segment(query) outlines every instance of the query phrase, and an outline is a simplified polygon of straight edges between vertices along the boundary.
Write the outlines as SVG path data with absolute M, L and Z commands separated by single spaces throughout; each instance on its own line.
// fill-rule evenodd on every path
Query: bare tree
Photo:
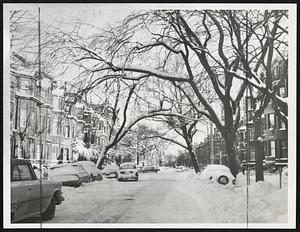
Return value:
M 278 98 L 270 88 L 264 84 L 257 74 L 260 68 L 263 68 L 263 61 L 274 48 L 270 47 L 270 41 L 283 41 L 281 37 L 284 33 L 285 27 L 280 25 L 286 16 L 286 12 L 282 11 L 225 11 L 202 11 L 156 10 L 147 12 L 137 12 L 127 17 L 119 26 L 107 29 L 103 34 L 92 37 L 88 45 L 76 43 L 79 49 L 85 54 L 82 58 L 95 61 L 98 70 L 108 70 L 118 73 L 124 73 L 124 79 L 138 80 L 150 76 L 178 83 L 188 83 L 205 110 L 200 109 L 194 106 L 197 111 L 212 121 L 221 133 L 225 140 L 225 151 L 228 155 L 230 169 L 234 176 L 237 174 L 236 157 L 233 146 L 240 119 L 240 102 L 245 93 L 248 84 L 264 94 L 270 99 L 277 102 L 278 108 L 285 115 L 287 107 L 285 102 Z M 198 85 L 196 80 L 200 78 L 203 69 L 210 82 L 211 88 L 215 91 L 224 111 L 224 123 L 220 118 L 219 111 L 210 105 L 207 96 L 200 91 L 202 86 Z M 169 65 L 179 58 L 185 65 L 185 69 L 181 71 L 181 75 L 175 74 Z M 258 34 L 264 34 L 261 38 L 257 37 Z M 281 28 L 278 32 L 274 27 Z M 267 29 L 272 32 L 267 35 Z

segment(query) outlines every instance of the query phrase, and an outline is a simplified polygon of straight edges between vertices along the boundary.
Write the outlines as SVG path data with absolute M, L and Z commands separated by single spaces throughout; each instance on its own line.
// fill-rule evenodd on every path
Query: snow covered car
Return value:
M 206 180 L 211 180 L 215 181 L 220 184 L 225 185 L 226 185 L 230 183 L 235 184 L 235 179 L 233 175 L 231 173 L 229 168 L 223 165 L 211 164 L 212 165 L 207 165 L 207 166 L 200 174 L 200 178 Z
M 68 186 L 79 187 L 82 183 L 83 182 L 89 182 L 90 176 L 87 171 L 84 170 L 80 165 L 72 163 L 73 164 L 69 163 L 65 164 L 62 164 L 54 166 L 49 168 L 48 175 L 48 179 L 51 180 L 59 181 L 61 182 L 63 186 Z
M 110 164 L 112 165 L 108 165 L 105 167 L 104 168 L 101 172 L 104 177 L 109 178 L 116 178 L 118 173 L 117 173 L 119 169 L 119 166 L 115 164 Z
M 153 172 L 157 173 L 159 170 L 159 168 L 155 166 L 151 165 L 147 165 L 143 167 L 141 171 L 142 173 Z
M 119 168 L 117 179 L 118 181 L 127 180 L 133 180 L 137 181 L 138 179 L 138 171 L 136 167 L 135 163 L 129 162 L 125 162 L 120 165 L 120 170 Z
M 175 170 L 177 171 L 175 172 L 183 172 L 183 166 L 176 166 Z
M 103 179 L 102 174 L 101 176 L 101 171 L 96 167 L 95 163 L 94 163 L 90 161 L 79 161 L 74 163 L 77 164 L 81 166 L 82 166 L 83 169 L 87 171 L 90 177 L 90 180 L 95 181 L 93 180 L 97 180 L 99 181 Z
M 16 222 L 28 218 L 39 215 L 41 215 L 43 220 L 48 220 L 53 218 L 55 213 L 56 205 L 60 205 L 64 199 L 62 196 L 62 184 L 58 182 L 46 180 L 40 181 L 35 174 L 31 164 L 28 160 L 16 159 L 11 159 L 11 222 Z M 40 208 L 41 195 L 42 195 L 42 199 L 41 210 Z

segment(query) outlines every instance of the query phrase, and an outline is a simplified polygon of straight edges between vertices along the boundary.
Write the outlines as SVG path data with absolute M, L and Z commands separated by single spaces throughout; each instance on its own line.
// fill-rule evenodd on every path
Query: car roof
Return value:
M 228 170 L 229 168 L 226 166 L 218 164 L 209 164 L 204 168 L 207 169 L 223 169 L 224 171 L 224 169 Z
M 11 161 L 11 165 L 26 164 L 30 164 L 30 161 L 25 159 L 12 158 Z

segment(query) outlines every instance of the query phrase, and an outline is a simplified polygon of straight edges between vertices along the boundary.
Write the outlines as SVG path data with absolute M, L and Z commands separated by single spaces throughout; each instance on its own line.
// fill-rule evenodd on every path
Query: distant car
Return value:
M 54 166 L 49 168 L 48 175 L 48 179 L 62 182 L 63 187 L 64 186 L 68 186 L 79 187 L 82 183 L 83 182 L 89 182 L 90 176 L 87 171 L 84 170 L 80 165 L 72 163 L 68 163 L 66 164 L 62 164 Z
M 46 180 L 40 181 L 35 174 L 35 173 L 29 160 L 15 159 L 11 159 L 11 222 L 16 222 L 28 218 L 39 215 L 41 215 L 43 220 L 48 220 L 53 218 L 55 214 L 56 205 L 60 205 L 64 199 L 62 196 L 62 184 L 58 182 Z M 40 207 L 41 196 L 42 194 L 42 200 L 41 209 Z
M 90 177 L 90 180 L 95 181 L 93 180 L 97 180 L 99 181 L 103 179 L 101 172 L 96 166 L 94 162 L 88 161 L 79 161 L 74 163 L 80 165 L 84 168 L 83 169 L 87 171 Z
M 159 170 L 159 168 L 155 166 L 151 165 L 147 165 L 143 167 L 141 171 L 143 173 L 153 172 L 157 173 Z
M 118 173 L 119 167 L 119 166 L 115 164 L 113 164 L 105 166 L 103 170 L 101 172 L 104 177 L 109 178 L 116 178 Z
M 207 165 L 207 166 L 200 174 L 200 178 L 206 180 L 211 180 L 215 181 L 220 184 L 224 185 L 231 184 L 229 183 L 235 184 L 235 179 L 233 175 L 231 173 L 229 168 L 223 165 L 210 164 L 212 165 Z
M 118 181 L 127 180 L 133 180 L 137 181 L 138 179 L 138 171 L 136 167 L 135 163 L 129 162 L 125 162 L 120 165 L 120 170 L 119 168 L 117 179 Z
M 183 166 L 176 166 L 175 170 L 177 171 L 175 172 L 183 172 Z

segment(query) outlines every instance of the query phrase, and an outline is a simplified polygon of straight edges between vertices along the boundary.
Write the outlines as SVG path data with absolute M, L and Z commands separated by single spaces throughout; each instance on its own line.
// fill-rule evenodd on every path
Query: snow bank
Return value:
M 196 192 L 199 200 L 201 199 L 202 204 L 206 202 L 205 206 L 211 218 L 214 218 L 213 222 L 226 223 L 247 223 L 247 217 L 249 223 L 287 223 L 287 184 L 284 184 L 281 190 L 279 187 L 278 174 L 273 174 L 265 175 L 265 181 L 255 182 L 255 175 L 250 175 L 250 186 L 246 187 L 246 176 L 242 175 L 238 175 L 237 180 L 237 184 L 235 187 L 225 186 L 206 180 L 201 180 L 198 175 L 189 175 L 200 183 L 191 185 L 191 192 Z

